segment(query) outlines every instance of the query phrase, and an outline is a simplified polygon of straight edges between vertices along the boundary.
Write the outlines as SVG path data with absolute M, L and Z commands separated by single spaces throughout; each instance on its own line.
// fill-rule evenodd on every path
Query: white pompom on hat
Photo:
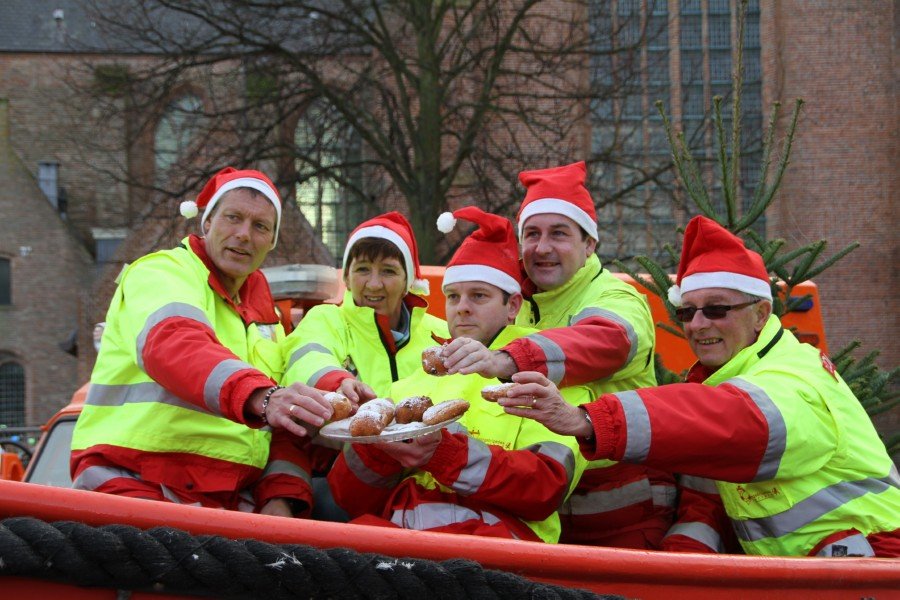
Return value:
M 565 216 L 573 220 L 594 240 L 599 240 L 596 210 L 590 194 L 585 186 L 586 176 L 586 166 L 584 160 L 568 165 L 539 170 L 524 171 L 519 174 L 519 180 L 527 189 L 526 195 L 520 207 L 517 217 L 518 233 L 521 238 L 526 221 L 529 217 L 539 214 L 557 214 Z
M 682 306 L 682 294 L 700 289 L 715 288 L 733 289 L 772 301 L 770 278 L 762 257 L 757 252 L 747 249 L 742 240 L 713 220 L 701 215 L 693 218 L 686 227 L 683 246 L 675 284 L 668 289 L 668 300 L 675 306 Z
M 240 188 L 251 188 L 261 193 L 273 204 L 276 214 L 275 231 L 272 248 L 277 242 L 280 225 L 282 207 L 279 195 L 273 182 L 262 172 L 255 170 L 238 170 L 232 167 L 225 167 L 214 175 L 206 184 L 197 197 L 196 201 L 182 201 L 179 208 L 181 216 L 188 218 L 196 217 L 203 208 L 203 215 L 200 222 L 201 226 L 223 195 L 229 191 Z
M 510 294 L 520 293 L 522 277 L 518 254 L 518 244 L 512 225 L 508 219 L 486 212 L 475 206 L 467 206 L 450 213 L 444 213 L 438 218 L 437 225 L 440 232 L 449 233 L 457 223 L 458 218 L 477 224 L 479 228 L 470 234 L 462 243 L 449 262 L 445 271 L 442 285 L 446 286 L 453 283 L 477 281 L 491 284 Z
M 428 280 L 422 277 L 418 254 L 417 245 L 412 227 L 406 218 L 400 212 L 392 211 L 365 221 L 354 229 L 346 244 L 342 263 L 345 273 L 348 266 L 348 260 L 351 249 L 356 242 L 365 238 L 380 238 L 391 242 L 397 247 L 404 259 L 404 263 L 408 284 L 407 288 L 409 292 L 422 296 L 429 296 L 430 288 Z

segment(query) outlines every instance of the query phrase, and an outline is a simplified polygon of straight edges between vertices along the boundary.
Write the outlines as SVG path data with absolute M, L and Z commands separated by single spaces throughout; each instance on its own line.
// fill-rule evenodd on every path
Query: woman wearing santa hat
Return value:
M 548 394 L 528 404 L 519 399 L 501 400 L 509 413 L 536 419 L 554 432 L 578 436 L 583 454 L 590 460 L 607 459 L 643 464 L 691 476 L 684 488 L 677 522 L 662 545 L 664 549 L 709 552 L 719 551 L 728 535 L 736 536 L 746 554 L 767 555 L 859 556 L 900 557 L 900 477 L 863 407 L 823 352 L 796 339 L 773 314 L 770 278 L 760 254 L 746 249 L 741 240 L 714 221 L 698 215 L 687 226 L 676 282 L 669 294 L 690 346 L 698 358 L 684 383 L 601 395 L 595 402 L 576 407 Z M 513 379 L 524 384 L 509 395 L 539 395 L 542 389 L 518 375 Z
M 427 305 L 428 281 L 422 278 L 414 233 L 409 223 L 399 212 L 390 212 L 364 222 L 352 232 L 346 245 L 343 260 L 343 275 L 347 290 L 341 305 L 320 305 L 312 308 L 285 341 L 286 372 L 283 378 L 284 384 L 302 382 L 322 390 L 341 392 L 355 404 L 387 394 L 392 382 L 421 368 L 421 354 L 424 349 L 448 337 L 446 322 L 426 312 Z

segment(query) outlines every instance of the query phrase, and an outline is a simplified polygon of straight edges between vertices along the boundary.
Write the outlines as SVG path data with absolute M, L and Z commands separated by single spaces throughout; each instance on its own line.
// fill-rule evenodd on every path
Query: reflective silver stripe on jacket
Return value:
M 876 553 L 866 538 L 861 534 L 854 534 L 831 543 L 823 547 L 816 555 L 820 557 L 874 557 Z
M 468 435 L 468 431 L 466 427 L 457 421 L 452 423 L 451 423 L 445 427 L 449 433 L 453 434 L 460 433 Z
M 456 504 L 446 503 L 423 503 L 412 509 L 396 510 L 391 517 L 391 522 L 406 529 L 423 530 L 433 529 L 473 520 L 478 520 L 490 525 L 498 524 L 502 521 L 496 516 L 484 511 L 477 512 L 473 510 Z M 520 539 L 514 533 L 510 532 L 515 539 Z
M 306 384 L 310 386 L 315 387 L 321 378 L 330 373 L 334 371 L 341 371 L 345 370 L 338 367 L 332 366 L 327 366 L 317 371 L 310 376 Z
M 284 460 L 274 460 L 267 465 L 260 478 L 277 475 L 286 475 L 303 479 L 308 485 L 312 483 L 310 474 L 308 472 L 292 462 Z
M 719 491 L 714 480 L 708 478 L 693 476 L 681 475 L 678 480 L 679 481 L 679 485 L 685 488 L 703 493 L 719 496 Z
M 557 442 L 546 441 L 539 443 L 530 445 L 523 449 L 550 458 L 564 467 L 566 474 L 566 491 L 570 488 L 574 478 L 575 470 L 575 456 L 571 448 Z
M 369 468 L 362 460 L 353 448 L 352 444 L 347 443 L 343 450 L 343 456 L 350 471 L 362 482 L 372 487 L 389 488 L 396 486 L 400 481 L 403 475 L 401 472 L 390 476 L 383 476 Z
M 235 359 L 226 359 L 219 362 L 210 373 L 204 385 L 203 395 L 207 408 L 214 414 L 221 415 L 220 404 L 219 400 L 221 395 L 222 389 L 229 377 L 240 371 L 249 370 L 257 371 L 257 369 L 248 363 Z
M 174 317 L 180 317 L 196 321 L 212 329 L 212 326 L 208 320 L 206 314 L 199 308 L 185 303 L 173 302 L 161 307 L 148 316 L 141 331 L 136 340 L 136 361 L 138 366 L 143 370 L 145 370 L 142 354 L 148 335 L 152 329 L 166 319 Z
M 552 340 L 538 333 L 526 336 L 526 339 L 531 341 L 540 347 L 545 356 L 547 371 L 547 378 L 556 384 L 560 383 L 565 375 L 566 368 L 565 363 L 566 357 L 564 352 L 560 346 Z
M 613 394 L 620 400 L 626 423 L 626 433 L 627 437 L 625 450 L 622 460 L 626 462 L 634 462 L 641 463 L 647 459 L 649 452 L 651 440 L 651 432 L 649 415 L 643 400 L 636 391 L 626 391 Z
M 570 320 L 570 325 L 574 325 L 580 321 L 592 317 L 599 317 L 607 319 L 619 325 L 625 330 L 629 343 L 629 351 L 623 367 L 629 364 L 636 354 L 638 347 L 638 337 L 631 323 L 617 314 L 611 311 L 595 307 L 588 307 L 581 311 Z
M 739 539 L 744 541 L 753 542 L 770 537 L 777 538 L 796 531 L 828 513 L 850 502 L 867 494 L 877 494 L 885 491 L 892 487 L 889 476 L 881 479 L 869 478 L 863 480 L 837 483 L 820 490 L 781 513 L 765 517 L 743 520 L 731 520 Z
M 467 460 L 457 479 L 452 485 L 452 489 L 461 495 L 471 495 L 480 489 L 484 481 L 491 463 L 492 455 L 488 446 L 476 438 L 468 437 L 467 442 L 468 447 Z
M 182 400 L 155 382 L 143 382 L 126 385 L 107 385 L 95 383 L 90 384 L 85 404 L 95 406 L 120 406 L 131 403 L 154 402 L 196 411 L 208 414 L 207 410 L 192 403 Z
M 666 538 L 673 535 L 682 535 L 703 544 L 718 553 L 724 552 L 724 548 L 721 537 L 715 529 L 705 523 L 699 522 L 687 522 L 675 524 L 671 527 L 666 534 Z
M 610 490 L 597 490 L 582 494 L 570 496 L 564 511 L 567 514 L 582 516 L 595 515 L 609 512 L 633 506 L 640 503 L 651 501 L 654 506 L 674 508 L 677 494 L 673 486 L 660 485 L 648 486 L 646 479 L 626 484 Z
M 295 363 L 308 353 L 313 352 L 321 353 L 332 357 L 332 353 L 327 348 L 320 344 L 316 343 L 309 343 L 302 346 L 292 353 L 285 370 L 289 370 Z
M 102 466 L 90 466 L 80 473 L 73 483 L 73 488 L 92 491 L 97 489 L 109 481 L 116 478 L 125 478 L 137 480 L 141 479 L 138 474 L 131 471 L 119 468 Z
M 780 463 L 785 451 L 786 443 L 786 425 L 780 410 L 763 389 L 741 378 L 732 378 L 722 383 L 732 385 L 746 392 L 751 398 L 762 413 L 768 424 L 769 438 L 765 452 L 757 473 L 751 481 L 768 481 L 776 478 Z

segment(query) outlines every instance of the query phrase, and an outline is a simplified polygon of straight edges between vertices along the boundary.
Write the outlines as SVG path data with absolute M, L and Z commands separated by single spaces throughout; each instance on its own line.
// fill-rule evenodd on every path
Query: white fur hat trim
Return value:
M 438 217 L 437 222 L 437 226 L 438 230 L 445 234 L 451 232 L 454 228 L 457 222 L 457 220 L 451 212 L 444 212 Z
M 193 200 L 188 200 L 180 202 L 179 210 L 181 215 L 186 218 L 192 218 L 197 216 L 199 212 L 196 202 Z

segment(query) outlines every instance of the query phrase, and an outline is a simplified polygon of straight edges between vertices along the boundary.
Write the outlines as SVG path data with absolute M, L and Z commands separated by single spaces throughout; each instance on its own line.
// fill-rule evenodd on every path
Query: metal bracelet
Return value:
M 262 411 L 260 416 L 264 426 L 268 426 L 269 424 L 266 414 L 268 405 L 270 400 L 273 393 L 281 389 L 284 389 L 284 386 L 275 385 L 268 389 L 265 395 L 262 405 Z
M 594 434 L 593 423 L 591 418 L 587 410 L 583 408 L 579 409 L 583 411 L 585 419 L 591 427 L 591 433 L 587 436 L 581 439 L 589 442 L 594 438 Z

